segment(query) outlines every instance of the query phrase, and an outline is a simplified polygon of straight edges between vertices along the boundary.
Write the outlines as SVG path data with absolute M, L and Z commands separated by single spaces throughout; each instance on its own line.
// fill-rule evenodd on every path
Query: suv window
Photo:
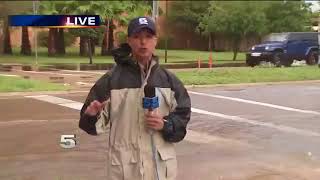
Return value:
M 286 41 L 288 37 L 288 33 L 273 33 L 269 35 L 265 38 L 265 40 L 263 41 L 268 42 L 281 42 Z
M 316 41 L 318 40 L 318 36 L 317 33 L 290 33 L 289 36 L 289 40 L 309 40 Z

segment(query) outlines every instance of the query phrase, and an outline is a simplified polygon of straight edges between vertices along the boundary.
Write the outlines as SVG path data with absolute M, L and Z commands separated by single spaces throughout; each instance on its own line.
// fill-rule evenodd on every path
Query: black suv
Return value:
M 253 46 L 250 51 L 246 55 L 246 65 L 251 66 L 259 65 L 261 61 L 271 62 L 277 66 L 281 66 L 282 65 L 287 66 L 291 66 L 294 60 L 306 60 L 307 65 L 312 65 L 317 64 L 318 60 L 318 51 L 319 47 L 318 42 L 318 32 L 288 32 L 286 33 L 273 33 L 267 36 L 263 43 Z

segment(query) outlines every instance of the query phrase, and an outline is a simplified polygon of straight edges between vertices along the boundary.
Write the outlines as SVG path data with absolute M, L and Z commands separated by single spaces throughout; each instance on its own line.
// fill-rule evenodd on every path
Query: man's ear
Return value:
M 155 46 L 157 46 L 158 42 L 158 37 L 156 35 L 155 40 Z
M 130 47 L 131 49 L 131 39 L 128 37 L 126 41 L 127 43 Z

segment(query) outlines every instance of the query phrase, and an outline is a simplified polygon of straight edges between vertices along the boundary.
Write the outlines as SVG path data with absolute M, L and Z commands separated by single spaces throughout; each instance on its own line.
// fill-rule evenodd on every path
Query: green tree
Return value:
M 70 30 L 71 34 L 80 37 L 80 44 L 79 55 L 82 56 L 88 56 L 89 54 L 90 61 L 90 65 L 92 62 L 92 56 L 95 52 L 95 43 L 96 39 L 100 36 L 101 28 L 97 28 L 91 29 L 88 28 L 84 29 L 75 28 Z M 94 15 L 98 15 L 100 14 L 96 13 L 100 11 L 96 9 L 96 2 L 94 1 L 77 1 L 73 0 L 71 1 L 67 1 L 65 5 L 65 11 L 69 14 L 75 14 Z
M 207 14 L 201 18 L 201 27 L 203 31 L 216 33 L 220 33 L 224 34 L 228 36 L 232 42 L 232 47 L 234 55 L 232 60 L 236 60 L 237 55 L 241 41 L 246 37 L 250 35 L 261 35 L 266 33 L 265 27 L 263 26 L 267 23 L 265 15 L 263 11 L 263 6 L 261 6 L 260 2 L 256 2 L 250 1 L 251 2 L 237 1 L 215 1 L 210 3 Z
M 39 8 L 39 10 L 40 14 L 45 15 L 55 15 L 59 14 L 59 13 L 56 7 L 56 3 L 53 1 L 40 1 Z M 58 31 L 58 29 L 56 28 L 49 28 L 48 45 L 48 56 L 53 56 L 55 55 L 57 51 L 56 38 Z
M 71 13 L 76 14 L 93 14 L 101 16 L 102 23 L 104 26 L 104 31 L 103 38 L 102 42 L 101 55 L 109 55 L 114 43 L 113 34 L 115 28 L 114 21 L 116 21 L 121 25 L 127 25 L 129 20 L 134 16 L 147 14 L 151 12 L 151 6 L 143 1 L 85 1 L 87 2 L 81 1 L 68 1 L 66 7 Z M 86 37 L 80 37 L 80 53 L 82 55 L 86 53 L 82 53 L 83 47 L 86 47 L 82 44 L 87 42 Z M 98 33 L 98 37 L 100 37 L 100 33 Z
M 89 28 L 83 29 L 76 28 L 74 29 L 70 29 L 70 33 L 71 33 L 76 36 L 81 38 L 80 41 L 80 53 L 85 52 L 89 54 L 87 54 L 89 57 L 89 63 L 92 64 L 93 64 L 92 57 L 94 53 L 92 46 L 94 46 L 93 40 L 97 38 L 99 35 L 99 33 L 102 34 L 102 31 L 96 28 L 92 29 L 93 28 Z M 83 54 L 79 54 L 83 56 L 85 55 Z M 81 42 L 82 41 L 84 42 Z
M 21 29 L 21 45 L 20 54 L 25 55 L 26 55 L 30 56 L 31 54 L 31 46 L 29 36 L 29 30 L 28 26 L 22 26 Z M 26 14 L 24 15 L 31 14 L 31 9 L 29 9 L 23 13 L 20 14 Z
M 265 12 L 267 20 L 267 27 L 269 32 L 292 32 L 307 31 L 311 31 L 311 20 L 312 14 L 310 6 L 310 4 L 306 3 L 303 1 L 287 1 L 283 2 L 279 1 L 273 1 L 268 3 L 266 7 Z
M 60 14 L 75 14 L 75 12 L 79 4 L 81 5 L 83 3 L 76 1 L 71 1 L 67 2 L 61 1 L 41 1 L 40 4 L 39 9 L 41 14 L 53 14 L 51 15 Z M 65 43 L 64 30 L 63 28 L 50 28 L 49 30 L 48 47 L 48 51 L 50 55 L 57 54 L 64 55 L 66 51 L 65 49 L 66 47 Z M 77 11 L 78 13 L 83 12 L 81 11 Z
M 12 13 L 12 11 L 9 6 L 9 2 L 7 1 L 3 1 L 1 2 L 0 3 L 0 10 L 1 8 L 0 14 L 2 29 L 1 29 L 3 36 L 2 34 L 1 45 L 1 53 L 6 54 L 12 54 L 11 40 L 10 35 L 10 28 L 8 22 L 8 15 Z
M 198 32 L 202 35 L 204 35 L 209 36 L 209 40 L 208 49 L 211 49 L 211 39 L 212 33 L 208 33 L 202 28 L 198 28 L 202 22 L 201 19 L 203 20 L 203 17 L 207 15 L 208 11 L 209 1 L 172 1 L 171 4 L 168 15 L 168 19 L 170 26 L 176 28 L 183 29 L 190 32 Z
M 56 49 L 58 54 L 63 55 L 66 53 L 65 37 L 64 34 L 64 28 L 58 28 L 55 40 Z M 60 13 L 58 14 L 69 14 L 68 10 L 64 7 L 66 7 L 66 2 L 64 1 L 55 1 L 56 6 L 56 10 Z
M 10 33 L 10 28 L 8 22 L 8 18 L 5 18 L 4 22 L 3 25 L 4 23 L 3 38 L 4 36 L 3 41 L 3 54 L 12 54 L 11 38 Z
M 27 26 L 23 26 L 21 30 L 22 31 L 21 34 L 21 49 L 20 54 L 25 55 L 31 55 L 31 48 L 30 41 L 29 37 L 28 28 Z
M 169 22 L 179 28 L 188 29 L 195 31 L 200 22 L 200 18 L 204 15 L 209 5 L 209 1 L 174 1 L 171 3 L 170 12 L 168 18 L 169 18 Z
M 0 25 L 1 29 L 0 30 L 0 35 L 2 31 L 3 37 L 0 41 L 0 53 L 8 54 L 12 54 L 11 40 L 10 33 L 10 29 L 8 22 L 8 15 L 15 14 L 20 14 L 29 10 L 32 9 L 32 2 L 22 1 L 1 1 L 0 4 L 0 10 L 1 8 L 0 15 Z M 21 47 L 22 48 L 31 48 L 26 45 L 27 41 L 26 37 L 22 37 L 24 41 L 21 42 L 24 43 Z M 31 49 L 21 49 L 21 51 L 26 52 L 31 51 Z M 26 33 L 22 33 L 22 36 L 24 34 Z M 25 29 L 21 31 L 25 31 Z
M 122 26 L 127 25 L 130 19 L 137 16 L 141 16 L 151 12 L 151 8 L 150 4 L 146 3 L 143 1 L 95 1 L 93 2 L 92 3 L 92 8 L 96 10 L 95 11 L 96 14 L 101 16 L 102 20 L 102 25 L 103 23 L 105 27 L 105 31 L 103 37 L 101 51 L 101 55 L 110 55 L 111 51 L 113 48 L 114 41 L 113 37 L 115 26 L 115 21 L 119 23 L 118 24 Z M 124 13 L 129 13 L 125 16 Z
M 114 21 L 115 20 L 121 23 L 123 19 L 122 13 L 126 12 L 127 9 L 130 4 L 130 2 L 115 1 L 96 1 L 92 3 L 92 8 L 96 9 L 96 13 L 101 16 L 102 20 L 102 24 L 105 26 L 104 31 L 105 29 L 104 33 L 101 48 L 101 55 L 109 55 L 111 50 L 113 47 L 113 32 L 115 28 Z

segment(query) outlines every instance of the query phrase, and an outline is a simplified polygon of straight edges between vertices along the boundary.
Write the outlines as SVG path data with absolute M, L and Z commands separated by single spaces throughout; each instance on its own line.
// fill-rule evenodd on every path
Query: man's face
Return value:
M 128 43 L 132 50 L 132 54 L 138 58 L 144 59 L 146 58 L 150 58 L 152 55 L 154 53 L 157 42 L 157 37 L 150 32 L 150 31 L 146 29 L 142 29 L 142 30 L 138 32 L 133 34 L 129 37 L 128 38 Z

